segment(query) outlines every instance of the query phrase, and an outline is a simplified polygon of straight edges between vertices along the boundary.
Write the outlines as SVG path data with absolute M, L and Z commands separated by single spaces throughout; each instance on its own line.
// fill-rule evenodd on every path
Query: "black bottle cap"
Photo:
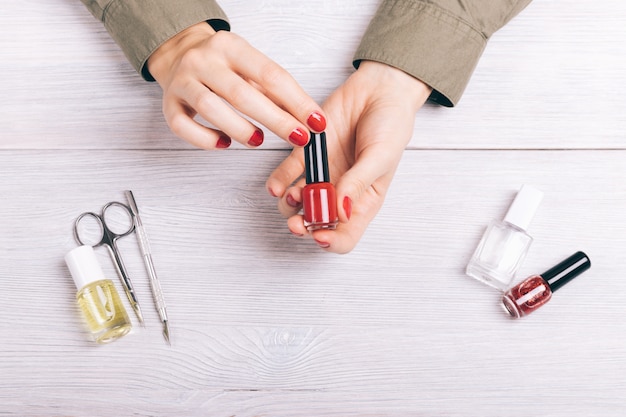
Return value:
M 555 291 L 582 273 L 590 268 L 591 264 L 590 260 L 586 254 L 580 251 L 579 251 L 547 271 L 540 275 L 546 281 L 553 292 Z
M 326 182 L 330 182 L 330 181 L 327 157 L 326 138 L 325 132 L 320 133 L 318 137 L 315 133 L 311 132 L 309 142 L 304 148 L 305 174 L 307 184 Z

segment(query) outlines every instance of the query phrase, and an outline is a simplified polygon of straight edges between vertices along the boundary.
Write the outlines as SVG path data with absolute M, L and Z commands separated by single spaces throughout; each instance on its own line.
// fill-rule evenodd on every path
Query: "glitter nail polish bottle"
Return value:
M 72 250 L 65 256 L 65 260 L 78 290 L 76 298 L 91 333 L 96 342 L 102 344 L 111 342 L 126 335 L 131 329 L 132 325 L 112 280 L 106 279 L 92 247 L 85 245 Z
M 554 292 L 579 275 L 590 268 L 591 264 L 588 256 L 584 253 L 579 251 L 547 271 L 540 275 L 534 275 L 528 278 L 505 293 L 502 300 L 504 307 L 513 318 L 519 318 L 531 313 L 546 303 L 551 299 Z
M 516 273 L 525 258 L 533 239 L 526 231 L 535 213 L 543 198 L 543 192 L 531 186 L 523 185 L 510 207 L 503 221 L 495 221 L 490 224 L 467 266 L 466 274 L 488 285 L 504 291 L 508 288 Z

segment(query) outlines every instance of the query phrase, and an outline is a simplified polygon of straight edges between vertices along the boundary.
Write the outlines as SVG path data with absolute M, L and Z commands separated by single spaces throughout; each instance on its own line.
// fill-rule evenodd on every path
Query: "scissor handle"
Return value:
M 105 226 L 102 218 L 98 214 L 91 212 L 84 212 L 77 217 L 74 223 L 74 236 L 79 245 L 83 245 L 98 246 L 104 243 L 105 233 Z M 101 230 L 99 238 L 94 241 L 85 242 L 81 237 L 79 230 L 79 225 L 82 220 L 87 217 L 92 217 L 98 224 Z
M 115 240 L 121 237 L 127 236 L 134 231 L 135 227 L 134 216 L 130 208 L 126 205 L 120 202 L 113 201 L 108 203 L 103 207 L 102 212 L 101 219 L 105 232 L 109 234 L 112 240 Z M 119 232 L 112 229 L 107 223 L 107 210 L 114 206 L 121 207 L 125 211 L 128 216 L 128 228 Z
M 99 246 L 103 244 L 110 246 L 119 238 L 126 236 L 133 232 L 135 228 L 133 214 L 129 207 L 122 203 L 114 201 L 106 204 L 103 208 L 101 215 L 91 212 L 85 212 L 78 216 L 74 224 L 74 235 L 77 242 L 81 245 Z M 121 230 L 117 227 L 113 230 L 107 222 L 107 211 L 114 206 L 122 208 L 128 216 L 128 227 L 124 226 Z M 100 229 L 99 234 L 95 235 L 93 239 L 86 240 L 84 233 L 81 238 L 80 225 L 81 221 L 88 217 L 93 218 Z

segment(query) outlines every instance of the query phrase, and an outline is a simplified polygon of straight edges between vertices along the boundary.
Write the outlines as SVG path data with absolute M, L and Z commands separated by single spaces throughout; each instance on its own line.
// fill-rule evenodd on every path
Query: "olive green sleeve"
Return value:
M 491 35 L 504 25 L 530 3 L 531 0 L 383 0 L 369 26 L 355 54 L 354 64 L 357 69 L 361 60 L 369 60 L 381 62 L 400 69 L 434 88 L 430 99 L 443 105 L 451 107 L 457 104 Z
M 206 21 L 216 30 L 229 30 L 230 28 L 226 15 L 216 2 L 211 0 L 81 0 L 95 17 L 101 20 L 109 33 L 122 50 L 135 69 L 148 81 L 155 81 L 147 69 L 146 62 L 150 55 L 164 42 L 183 30 L 199 22 Z

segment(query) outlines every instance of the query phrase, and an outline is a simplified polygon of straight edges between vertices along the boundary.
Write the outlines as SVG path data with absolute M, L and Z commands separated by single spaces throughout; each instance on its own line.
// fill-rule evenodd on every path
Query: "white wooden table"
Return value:
M 292 237 L 264 187 L 265 178 L 288 153 L 288 146 L 270 134 L 261 150 L 200 151 L 171 135 L 161 116 L 159 86 L 141 81 L 103 29 L 78 0 L 3 1 L 0 24 L 0 416 L 418 416 L 623 416 L 626 412 L 626 68 L 626 3 L 619 0 L 601 2 L 537 1 L 493 37 L 458 108 L 449 109 L 428 105 L 418 114 L 414 136 L 383 208 L 353 253 L 343 256 L 324 253 L 315 244 Z M 74 298 L 75 290 L 62 256 L 75 246 L 71 226 L 77 214 L 123 198 L 123 189 L 134 190 L 150 238 L 171 321 L 173 346 L 165 345 L 135 237 L 119 241 L 148 322 L 112 345 L 98 346 L 88 340 Z M 351 56 L 378 2 L 332 0 L 314 3 L 275 0 L 259 2 L 222 1 L 234 29 L 289 70 L 312 96 L 320 102 L 351 72 Z M 501 309 L 497 292 L 465 276 L 464 269 L 488 221 L 502 216 L 521 183 L 533 184 L 547 194 L 529 232 L 536 238 L 519 278 L 543 271 L 579 249 L 589 253 L 592 269 L 562 289 L 539 311 L 519 321 L 510 320 Z M 120 286 L 104 248 L 96 250 L 106 272 Z

